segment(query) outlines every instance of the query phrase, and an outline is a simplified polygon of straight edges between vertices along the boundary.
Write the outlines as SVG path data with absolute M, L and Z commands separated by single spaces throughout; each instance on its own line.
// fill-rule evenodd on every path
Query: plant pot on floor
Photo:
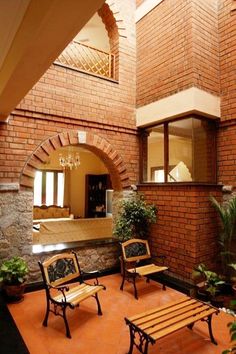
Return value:
M 11 301 L 17 302 L 22 300 L 25 288 L 25 283 L 28 272 L 28 266 L 25 260 L 20 257 L 16 256 L 3 262 L 0 268 L 0 282 L 2 282 L 4 292 L 6 295 L 7 301 Z
M 4 292 L 6 296 L 7 301 L 10 302 L 19 302 L 23 300 L 25 289 L 26 283 L 20 283 L 22 284 L 14 285 L 10 285 L 4 284 L 3 287 Z

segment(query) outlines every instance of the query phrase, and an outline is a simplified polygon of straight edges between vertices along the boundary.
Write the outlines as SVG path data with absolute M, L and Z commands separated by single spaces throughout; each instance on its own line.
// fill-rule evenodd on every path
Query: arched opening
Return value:
M 67 67 L 112 79 L 118 80 L 118 65 L 119 43 L 119 30 L 117 26 L 116 20 L 108 4 L 104 4 L 75 37 L 72 42 L 68 45 L 57 59 L 56 64 L 62 65 Z
M 34 181 L 34 205 L 44 205 L 49 206 L 56 205 L 62 207 L 69 206 L 70 214 L 73 218 L 104 217 L 107 215 L 107 211 L 106 204 L 108 203 L 107 196 L 107 191 L 112 189 L 112 185 L 109 172 L 103 161 L 94 153 L 87 149 L 74 145 L 58 148 L 50 154 L 46 163 L 41 163 L 36 173 Z
M 129 187 L 129 179 L 126 173 L 126 169 L 121 157 L 104 138 L 85 131 L 70 131 L 62 133 L 43 142 L 33 154 L 25 166 L 21 178 L 21 186 L 31 188 L 34 192 L 33 225 L 34 223 L 33 238 L 33 244 L 51 244 L 107 238 L 112 238 L 112 231 L 111 190 L 120 191 Z M 72 157 L 75 159 L 73 165 Z

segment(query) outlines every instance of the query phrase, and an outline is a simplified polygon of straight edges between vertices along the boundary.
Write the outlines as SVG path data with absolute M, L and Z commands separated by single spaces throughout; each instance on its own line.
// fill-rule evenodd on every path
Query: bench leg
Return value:
M 122 284 L 121 282 L 120 290 L 123 290 L 124 283 L 125 281 L 125 269 L 123 269 Z
M 49 313 L 50 305 L 48 298 L 47 297 L 46 312 L 45 317 L 43 322 L 43 326 L 47 327 Z
M 72 338 L 71 337 L 70 331 L 68 323 L 66 316 L 66 306 L 64 306 L 62 307 L 63 317 L 66 329 L 66 335 L 68 338 Z
M 133 350 L 134 342 L 134 335 L 131 325 L 129 325 L 130 337 L 130 345 L 128 354 L 132 354 Z
M 151 342 L 150 339 L 145 336 L 140 332 L 130 323 L 129 323 L 126 321 L 129 326 L 130 336 L 130 345 L 128 354 L 132 354 L 134 345 L 136 345 L 135 346 L 141 354 L 148 354 L 148 348 L 149 342 Z M 135 335 L 139 336 L 139 341 L 138 344 L 135 340 Z M 153 345 L 154 343 L 154 342 L 152 343 Z
M 101 306 L 99 300 L 97 292 L 94 296 L 96 300 L 97 304 L 98 311 L 98 315 L 102 315 Z
M 211 341 L 213 344 L 217 345 L 217 344 L 216 340 L 215 340 L 213 335 L 211 323 L 212 321 L 212 315 L 208 316 L 208 319 L 206 320 L 208 324 L 209 334 Z
M 134 275 L 133 278 L 134 291 L 134 295 L 137 300 L 138 300 L 138 297 L 136 285 L 136 275 Z

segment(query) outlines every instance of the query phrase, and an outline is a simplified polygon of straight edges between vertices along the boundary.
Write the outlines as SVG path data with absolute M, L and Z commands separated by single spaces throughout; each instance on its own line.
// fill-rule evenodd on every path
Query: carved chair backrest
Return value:
M 147 240 L 137 239 L 131 239 L 121 244 L 123 260 L 127 262 L 139 261 L 141 260 L 150 259 L 151 257 L 149 245 Z
M 53 286 L 57 286 L 68 282 L 74 279 L 79 277 L 81 274 L 79 263 L 77 257 L 75 253 L 63 253 L 51 257 L 51 258 L 46 261 L 40 264 L 39 262 L 42 273 L 45 282 Z

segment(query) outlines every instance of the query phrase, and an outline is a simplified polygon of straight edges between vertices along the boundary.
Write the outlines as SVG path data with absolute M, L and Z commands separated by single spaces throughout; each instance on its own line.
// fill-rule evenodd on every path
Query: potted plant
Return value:
M 229 348 L 223 351 L 222 354 L 225 354 L 232 353 L 236 354 L 236 327 L 235 312 L 231 309 L 227 309 L 226 312 L 228 313 L 234 318 L 232 322 L 228 323 L 228 325 L 227 325 L 229 329 L 231 342 L 232 344 L 231 348 Z M 236 300 L 232 300 L 230 304 L 230 308 L 231 307 L 235 308 L 236 304 Z
M 26 261 L 20 257 L 16 256 L 3 262 L 0 268 L 0 280 L 3 284 L 3 288 L 9 300 L 13 300 L 18 301 L 22 299 L 23 297 L 25 286 L 26 277 L 28 273 L 28 267 Z
M 157 208 L 155 205 L 148 205 L 144 199 L 143 195 L 136 193 L 132 198 L 122 201 L 120 205 L 120 209 L 117 216 L 114 229 L 114 233 L 115 237 L 119 239 L 120 242 L 124 242 L 130 239 L 135 238 L 147 239 L 149 234 L 149 228 L 150 224 L 156 222 L 156 218 Z M 123 274 L 123 266 L 122 257 L 119 257 L 121 265 L 121 274 Z M 130 262 L 129 267 L 134 267 L 135 263 Z
M 149 232 L 149 227 L 151 223 L 155 223 L 156 219 L 157 207 L 154 205 L 150 205 L 146 203 L 143 196 L 137 193 L 133 198 L 126 200 L 122 201 L 115 225 L 114 231 L 114 235 L 122 242 L 126 241 L 132 238 L 136 238 L 147 239 Z
M 193 275 L 194 280 L 198 281 L 201 280 L 201 282 L 197 284 L 198 291 L 198 295 L 204 300 L 213 302 L 214 304 L 218 301 L 217 300 L 216 296 L 219 294 L 221 285 L 225 283 L 220 277 L 218 274 L 212 271 L 208 270 L 204 263 L 200 263 L 194 270 L 192 275 Z

